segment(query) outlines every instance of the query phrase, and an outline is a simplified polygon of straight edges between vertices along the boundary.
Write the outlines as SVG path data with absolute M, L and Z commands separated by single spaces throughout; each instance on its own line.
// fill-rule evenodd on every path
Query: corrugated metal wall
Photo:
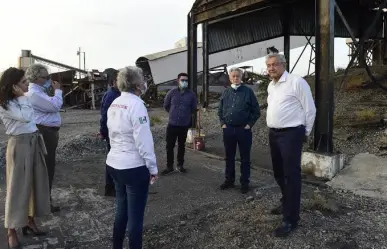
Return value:
M 209 54 L 221 51 L 228 50 L 233 48 L 258 42 L 283 36 L 282 29 L 281 18 L 283 11 L 282 6 L 268 8 L 215 23 L 209 25 Z M 307 0 L 301 0 L 286 7 L 286 11 L 289 11 L 290 19 L 290 35 L 297 36 L 314 36 L 315 32 L 315 1 Z M 363 27 L 363 32 L 370 26 L 374 18 L 376 11 L 362 9 L 364 12 L 363 18 L 359 19 L 359 13 L 357 9 L 356 1 L 338 1 L 338 4 L 351 28 L 356 37 L 359 37 L 359 24 L 361 23 Z M 337 13 L 335 19 L 335 36 L 344 38 L 350 36 L 347 30 Z M 381 37 L 383 23 L 381 19 L 374 29 L 369 38 Z

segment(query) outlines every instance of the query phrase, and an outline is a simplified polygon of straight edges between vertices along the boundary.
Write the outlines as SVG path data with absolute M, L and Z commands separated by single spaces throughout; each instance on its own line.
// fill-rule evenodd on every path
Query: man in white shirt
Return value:
M 33 64 L 26 70 L 26 77 L 29 82 L 29 90 L 27 94 L 34 110 L 36 123 L 38 128 L 44 139 L 47 150 L 47 154 L 45 157 L 49 178 L 50 192 L 51 192 L 55 170 L 56 158 L 56 149 L 58 145 L 59 135 L 59 131 L 61 124 L 60 110 L 63 104 L 62 90 L 60 89 L 60 85 L 57 81 L 52 82 L 46 67 L 40 64 Z M 61 208 L 51 205 L 51 212 L 59 212 Z M 48 90 L 51 86 L 54 90 L 54 96 L 48 96 Z
M 284 55 L 275 53 L 267 55 L 266 59 L 267 71 L 272 80 L 268 86 L 267 111 L 267 124 L 270 129 L 269 134 L 269 141 L 271 153 L 274 176 L 281 190 L 282 196 L 281 201 L 281 205 L 270 212 L 273 214 L 283 214 L 283 224 L 273 231 L 276 237 L 287 236 L 291 231 L 297 227 L 300 218 L 301 190 L 301 160 L 303 143 L 310 134 L 314 124 L 316 110 L 311 90 L 307 82 L 302 78 L 298 76 L 290 74 L 285 70 L 286 62 Z

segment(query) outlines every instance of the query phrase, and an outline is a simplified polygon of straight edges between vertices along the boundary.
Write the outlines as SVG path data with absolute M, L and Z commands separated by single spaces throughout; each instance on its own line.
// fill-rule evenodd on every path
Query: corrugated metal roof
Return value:
M 253 12 L 217 22 L 209 24 L 208 28 L 209 44 L 209 52 L 210 54 L 226 50 L 283 36 L 281 19 L 283 12 L 283 6 L 277 5 L 278 6 L 258 10 Z M 295 36 L 315 36 L 315 1 L 305 0 L 299 0 L 288 5 L 286 9 L 289 13 L 289 34 Z M 338 3 L 355 36 L 359 38 L 359 24 L 361 23 L 363 27 L 363 33 L 370 25 L 376 12 L 368 9 L 364 10 L 365 16 L 359 21 L 359 13 L 356 11 L 357 5 L 351 2 L 340 0 Z M 337 13 L 335 19 L 335 37 L 351 37 Z M 376 26 L 375 30 L 371 33 L 370 38 L 380 37 L 383 24 L 381 18 L 379 22 Z
M 159 52 L 143 56 L 139 57 L 137 60 L 137 61 L 143 58 L 150 61 L 156 60 L 170 55 L 182 52 L 187 51 L 187 47 L 185 46 L 183 47 L 181 47 L 172 49 Z M 202 47 L 202 43 L 198 43 L 198 47 Z

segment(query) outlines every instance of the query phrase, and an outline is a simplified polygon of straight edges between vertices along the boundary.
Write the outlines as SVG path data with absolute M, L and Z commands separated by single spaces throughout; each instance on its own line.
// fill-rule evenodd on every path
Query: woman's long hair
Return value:
M 2 73 L 0 80 L 0 106 L 6 110 L 8 109 L 8 105 L 9 101 L 15 98 L 16 96 L 13 92 L 13 86 L 20 82 L 22 79 L 25 73 L 24 71 L 13 67 L 11 67 Z

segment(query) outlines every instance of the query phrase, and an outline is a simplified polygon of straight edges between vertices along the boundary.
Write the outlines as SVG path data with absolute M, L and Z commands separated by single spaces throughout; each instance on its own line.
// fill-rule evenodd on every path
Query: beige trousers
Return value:
M 5 208 L 5 227 L 13 229 L 23 227 L 28 224 L 28 216 L 35 217 L 46 215 L 50 213 L 50 196 L 48 176 L 44 155 L 47 153 L 42 136 L 38 131 L 37 133 L 23 134 L 16 136 L 10 136 L 7 147 L 6 158 L 6 178 L 7 188 Z

